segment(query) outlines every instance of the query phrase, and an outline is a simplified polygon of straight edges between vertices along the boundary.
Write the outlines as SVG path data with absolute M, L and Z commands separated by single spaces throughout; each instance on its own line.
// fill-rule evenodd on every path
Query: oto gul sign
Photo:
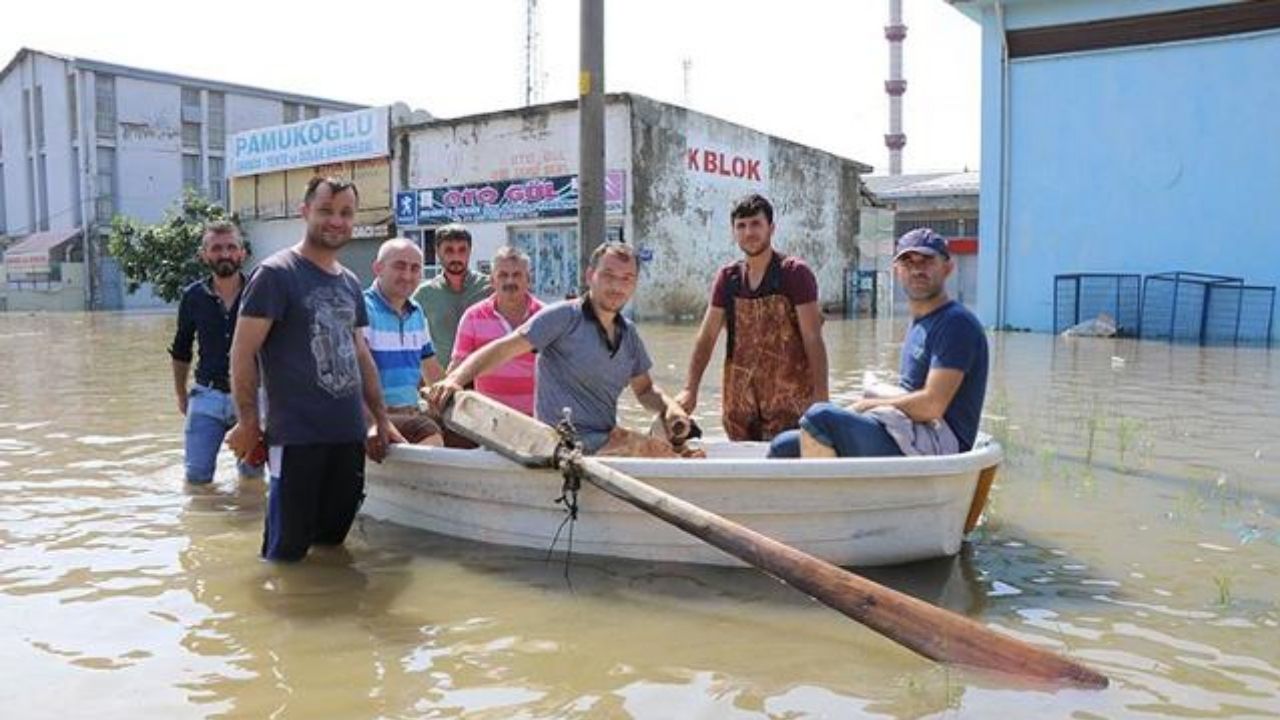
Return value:
M 578 209 L 579 194 L 576 174 L 552 177 L 497 181 L 487 183 L 422 189 L 416 191 L 416 207 L 417 225 L 422 226 L 456 222 L 498 222 L 534 218 L 576 216 Z M 605 173 L 605 197 L 606 213 L 617 214 L 624 212 L 625 188 L 625 171 L 613 170 Z M 397 203 L 398 221 L 412 211 L 413 199 L 401 193 Z
M 229 174 L 233 177 L 262 174 L 276 171 L 387 156 L 389 152 L 389 108 L 381 107 L 325 116 L 292 124 L 255 129 L 232 136 Z

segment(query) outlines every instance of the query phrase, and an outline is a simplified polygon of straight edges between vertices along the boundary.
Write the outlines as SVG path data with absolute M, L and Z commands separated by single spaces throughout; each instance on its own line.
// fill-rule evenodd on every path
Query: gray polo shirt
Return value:
M 634 325 L 620 315 L 615 316 L 616 340 L 611 346 L 605 331 L 591 307 L 590 295 L 549 305 L 517 329 L 537 350 L 536 372 L 535 413 L 538 419 L 553 425 L 561 419 L 564 406 L 571 408 L 573 421 L 588 452 L 595 452 L 606 442 L 609 432 L 617 425 L 617 399 L 634 377 L 649 372 L 652 362 Z

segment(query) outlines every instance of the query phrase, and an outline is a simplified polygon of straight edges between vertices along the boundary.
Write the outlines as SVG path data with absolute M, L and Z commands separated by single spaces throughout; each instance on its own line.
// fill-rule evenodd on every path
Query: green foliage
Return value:
M 178 301 L 185 286 L 205 276 L 209 271 L 198 256 L 205 222 L 216 220 L 231 220 L 239 225 L 238 218 L 194 191 L 187 190 L 179 202 L 167 212 L 163 221 L 153 225 L 144 225 L 130 218 L 118 215 L 113 219 L 108 244 L 109 253 L 118 261 L 127 280 L 128 293 L 134 293 L 144 283 L 151 283 L 154 294 L 168 302 Z

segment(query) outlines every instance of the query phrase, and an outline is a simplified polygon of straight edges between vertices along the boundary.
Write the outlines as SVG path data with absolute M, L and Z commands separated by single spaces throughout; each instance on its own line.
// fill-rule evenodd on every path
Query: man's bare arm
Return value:
M 262 434 L 257 401 L 259 378 L 257 363 L 257 354 L 271 329 L 273 323 L 272 319 L 240 315 L 237 321 L 230 352 L 230 367 L 233 399 L 237 410 L 237 424 L 230 433 L 227 442 L 236 456 L 242 458 L 249 456 L 261 440 Z
M 424 382 L 423 386 L 429 385 L 437 382 L 444 377 L 445 372 L 441 367 L 436 357 L 432 356 L 421 361 L 421 374 Z
M 686 437 L 690 427 L 690 421 L 687 413 L 682 406 L 659 389 L 653 382 L 650 374 L 646 372 L 632 378 L 630 382 L 631 389 L 642 406 L 659 415 L 662 419 L 667 432 L 668 439 L 674 442 L 682 441 Z
M 532 352 L 535 347 L 517 330 L 481 348 L 473 353 L 446 374 L 444 378 L 429 388 L 427 398 L 436 412 L 443 412 L 453 393 L 471 383 L 478 377 L 525 353 Z
M 353 335 L 356 348 L 356 353 L 360 371 L 362 384 L 362 395 L 365 407 L 375 422 L 385 422 L 387 418 L 386 407 L 381 388 L 380 380 L 376 365 L 361 331 L 357 330 Z
M 813 389 L 813 402 L 824 402 L 829 399 L 828 370 L 828 359 L 824 341 L 821 332 L 823 320 L 817 301 L 796 306 L 798 322 L 805 353 L 810 370 Z
M 725 323 L 725 309 L 708 305 L 698 332 L 690 360 L 684 388 L 677 395 L 675 399 L 686 412 L 692 412 L 696 406 L 701 381 L 712 355 L 721 330 Z
M 188 390 L 187 385 L 191 363 L 180 361 L 176 359 L 172 361 L 172 367 L 174 382 L 174 388 L 180 412 L 185 416 L 187 411 L 187 396 Z

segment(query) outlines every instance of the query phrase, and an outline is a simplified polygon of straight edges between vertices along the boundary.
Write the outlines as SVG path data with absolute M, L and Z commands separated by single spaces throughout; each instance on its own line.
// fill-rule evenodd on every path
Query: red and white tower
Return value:
M 885 83 L 885 90 L 889 98 L 889 132 L 884 136 L 885 144 L 889 151 L 889 175 L 898 175 L 902 174 L 902 150 L 906 143 L 906 136 L 902 128 L 902 97 L 906 91 L 907 83 L 903 76 L 902 57 L 902 45 L 907 33 L 907 28 L 902 21 L 902 0 L 889 0 L 890 22 L 885 28 L 885 36 L 889 43 L 889 78 Z

